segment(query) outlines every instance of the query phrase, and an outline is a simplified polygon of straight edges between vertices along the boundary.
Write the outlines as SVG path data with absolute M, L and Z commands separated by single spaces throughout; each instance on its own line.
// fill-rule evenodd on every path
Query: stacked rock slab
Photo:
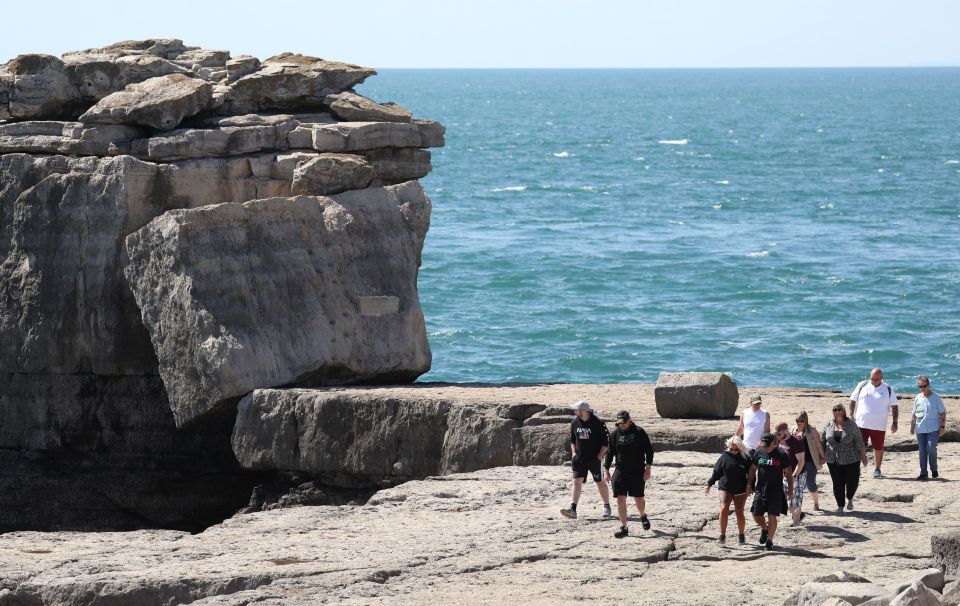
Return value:
M 726 374 L 717 372 L 678 372 L 674 373 L 660 372 L 655 389 L 655 398 L 657 411 L 660 416 L 666 418 L 722 418 L 731 417 L 736 413 L 739 395 L 736 383 Z
M 263 60 L 157 39 L 121 43 L 62 55 L 22 55 L 0 66 L 0 473 L 0 521 L 0 529 L 198 527 L 243 505 L 261 474 L 242 470 L 231 453 L 232 404 L 253 389 L 289 385 L 411 380 L 429 368 L 430 355 L 416 291 L 416 275 L 431 204 L 416 181 L 431 171 L 429 147 L 443 146 L 444 127 L 393 104 L 379 104 L 353 91 L 375 70 L 291 53 Z

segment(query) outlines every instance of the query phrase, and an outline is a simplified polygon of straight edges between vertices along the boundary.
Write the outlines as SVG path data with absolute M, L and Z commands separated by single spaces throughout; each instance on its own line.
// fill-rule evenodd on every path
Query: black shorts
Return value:
M 642 473 L 623 474 L 620 470 L 616 470 L 612 477 L 613 493 L 615 497 L 623 496 L 644 497 L 645 481 Z
M 573 478 L 587 478 L 588 472 L 592 474 L 594 482 L 600 482 L 603 480 L 601 472 L 601 462 L 596 455 L 589 457 L 587 461 L 583 461 L 578 457 L 572 461 Z
M 754 499 L 750 510 L 752 514 L 761 516 L 766 515 L 774 515 L 772 516 L 786 515 L 788 512 L 787 500 L 781 487 L 777 486 L 770 488 L 769 493 L 757 492 L 754 493 Z

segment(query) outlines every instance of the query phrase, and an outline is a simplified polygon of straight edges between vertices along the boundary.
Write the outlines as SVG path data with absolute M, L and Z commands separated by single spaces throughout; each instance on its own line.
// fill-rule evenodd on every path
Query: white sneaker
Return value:
M 603 516 L 606 517 L 612 517 L 612 513 L 610 504 L 605 504 L 604 507 L 603 512 Z

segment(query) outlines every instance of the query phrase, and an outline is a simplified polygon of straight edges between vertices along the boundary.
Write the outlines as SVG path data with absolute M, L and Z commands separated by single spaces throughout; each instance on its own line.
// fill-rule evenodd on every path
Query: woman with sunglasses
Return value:
M 804 468 L 797 473 L 797 478 L 810 494 L 813 500 L 813 511 L 820 511 L 818 495 L 817 475 L 825 460 L 825 453 L 820 434 L 810 427 L 807 411 L 801 411 L 795 420 L 796 424 L 792 433 L 803 442 L 804 452 Z
M 707 483 L 704 494 L 709 494 L 710 488 L 717 483 L 720 500 L 720 509 L 719 522 L 720 530 L 719 543 L 725 543 L 729 513 L 730 503 L 734 504 L 738 530 L 738 544 L 745 544 L 745 502 L 747 498 L 747 485 L 750 466 L 749 452 L 740 436 L 733 436 L 726 441 L 726 450 L 719 458 L 714 467 L 713 473 Z
M 832 410 L 833 419 L 825 424 L 821 432 L 821 437 L 825 450 L 825 458 L 832 480 L 834 495 L 838 506 L 834 513 L 842 513 L 844 509 L 844 498 L 846 498 L 846 510 L 854 510 L 853 498 L 859 485 L 860 475 L 860 465 L 866 468 L 867 458 L 863 438 L 858 426 L 849 418 L 842 403 L 837 403 Z

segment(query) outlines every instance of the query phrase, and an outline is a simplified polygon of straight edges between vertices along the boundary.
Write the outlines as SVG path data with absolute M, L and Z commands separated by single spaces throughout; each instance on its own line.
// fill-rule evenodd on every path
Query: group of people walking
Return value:
M 825 463 L 829 469 L 837 513 L 854 510 L 854 497 L 860 482 L 861 468 L 868 466 L 867 445 L 874 449 L 874 478 L 880 479 L 888 419 L 892 416 L 891 433 L 898 431 L 898 402 L 893 388 L 883 380 L 882 370 L 877 368 L 850 393 L 849 412 L 841 402 L 832 407 L 831 417 L 818 431 L 811 426 L 806 410 L 797 414 L 792 428 L 784 421 L 771 428 L 771 420 L 760 395 L 751 397 L 748 407 L 742 412 L 736 433 L 728 439 L 705 487 L 705 494 L 716 484 L 720 497 L 719 541 L 725 544 L 731 504 L 736 518 L 739 544 L 746 543 L 745 503 L 752 496 L 750 512 L 760 529 L 760 544 L 773 551 L 779 516 L 790 514 L 792 525 L 799 525 L 806 514 L 802 509 L 805 492 L 811 495 L 814 511 L 820 511 L 817 476 Z M 615 432 L 608 434 L 605 424 L 596 417 L 586 401 L 574 403 L 576 417 L 571 425 L 571 447 L 574 484 L 571 505 L 560 513 L 569 518 L 577 518 L 577 504 L 588 473 L 592 475 L 604 503 L 604 516 L 611 516 L 607 483 L 612 483 L 621 527 L 614 535 L 619 539 L 628 536 L 626 497 L 633 496 L 644 530 L 650 529 L 644 494 L 646 481 L 650 478 L 654 452 L 646 432 L 631 421 L 628 411 L 618 412 Z M 929 378 L 920 375 L 917 386 L 919 391 L 913 402 L 910 431 L 918 437 L 920 465 L 919 481 L 938 476 L 937 443 L 945 432 L 946 410 L 941 398 L 931 390 Z M 610 469 L 614 459 L 617 465 L 611 479 Z

